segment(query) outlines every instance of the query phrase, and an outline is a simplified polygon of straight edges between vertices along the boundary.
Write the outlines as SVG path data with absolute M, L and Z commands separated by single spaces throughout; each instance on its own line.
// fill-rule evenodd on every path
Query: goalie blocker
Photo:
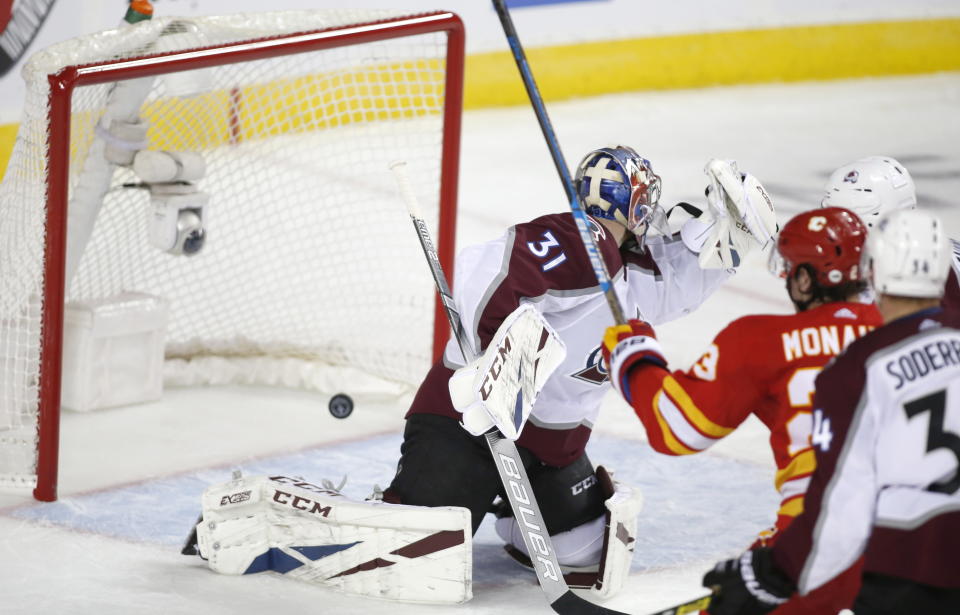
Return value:
M 238 575 L 270 571 L 356 595 L 409 602 L 443 604 L 462 603 L 472 598 L 472 541 L 470 513 L 466 508 L 405 506 L 377 501 L 357 501 L 346 497 L 330 484 L 315 485 L 297 477 L 243 477 L 205 489 L 202 499 L 203 517 L 196 527 L 199 552 L 214 572 Z
M 566 356 L 565 344 L 539 311 L 530 304 L 523 303 L 504 319 L 485 351 L 470 363 L 456 370 L 448 383 L 452 404 L 457 411 L 463 413 L 462 422 L 464 429 L 477 437 L 496 427 L 508 440 L 517 440 L 544 385 Z

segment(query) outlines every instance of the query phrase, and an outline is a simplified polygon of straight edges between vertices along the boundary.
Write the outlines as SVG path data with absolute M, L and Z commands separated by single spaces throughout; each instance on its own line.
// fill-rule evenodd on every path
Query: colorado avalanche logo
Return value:
M 570 375 L 574 378 L 596 385 L 600 385 L 608 380 L 608 376 L 606 367 L 603 363 L 602 358 L 601 347 L 597 346 L 589 355 L 586 360 L 586 367 L 583 369 Z
M 853 184 L 857 183 L 859 178 L 859 174 L 857 170 L 852 170 L 847 173 L 843 179 L 843 182 L 847 182 Z

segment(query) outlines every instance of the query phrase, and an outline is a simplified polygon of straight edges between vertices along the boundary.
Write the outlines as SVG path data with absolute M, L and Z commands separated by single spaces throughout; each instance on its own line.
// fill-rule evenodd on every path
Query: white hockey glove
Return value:
M 482 355 L 454 372 L 448 384 L 452 402 L 456 410 L 463 414 L 462 421 L 464 428 L 473 435 L 481 435 L 496 426 L 507 439 L 517 440 L 539 393 L 550 376 L 566 357 L 565 345 L 536 308 L 524 303 L 505 319 Z
M 755 245 L 763 249 L 772 243 L 777 227 L 774 207 L 768 194 L 756 177 L 738 170 L 735 162 L 711 159 L 704 168 L 710 182 L 706 194 L 710 217 L 698 228 L 691 227 L 689 241 L 702 240 L 699 261 L 702 268 L 729 268 L 737 266 Z M 690 247 L 687 237 L 684 242 Z

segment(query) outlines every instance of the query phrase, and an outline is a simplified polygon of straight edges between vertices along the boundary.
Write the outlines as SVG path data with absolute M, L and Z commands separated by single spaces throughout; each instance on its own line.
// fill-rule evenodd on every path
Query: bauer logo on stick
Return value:
M 529 539 L 525 543 L 533 546 L 534 550 L 531 555 L 542 564 L 542 576 L 553 581 L 559 581 L 560 576 L 554 564 L 555 558 L 551 550 L 553 545 L 544 536 L 543 528 L 532 520 L 536 520 L 538 513 L 533 509 L 534 505 L 523 483 L 516 461 L 512 458 L 502 453 L 498 455 L 504 474 L 507 478 L 511 493 L 515 496 L 517 506 L 514 511 L 517 519 Z

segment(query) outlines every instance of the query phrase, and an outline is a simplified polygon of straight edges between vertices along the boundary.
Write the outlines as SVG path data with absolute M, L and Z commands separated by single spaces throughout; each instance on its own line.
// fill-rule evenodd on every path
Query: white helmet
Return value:
M 917 202 L 914 182 L 906 168 L 893 158 L 884 156 L 873 156 L 858 160 L 840 167 L 832 173 L 825 187 L 826 191 L 821 201 L 821 207 L 842 207 L 854 211 L 868 227 L 872 227 L 879 217 L 888 212 L 900 209 L 913 209 Z
M 940 219 L 931 213 L 915 209 L 894 211 L 881 216 L 874 227 L 868 234 L 863 257 L 863 268 L 877 293 L 918 298 L 936 298 L 942 296 L 947 278 L 951 255 L 950 244 Z

